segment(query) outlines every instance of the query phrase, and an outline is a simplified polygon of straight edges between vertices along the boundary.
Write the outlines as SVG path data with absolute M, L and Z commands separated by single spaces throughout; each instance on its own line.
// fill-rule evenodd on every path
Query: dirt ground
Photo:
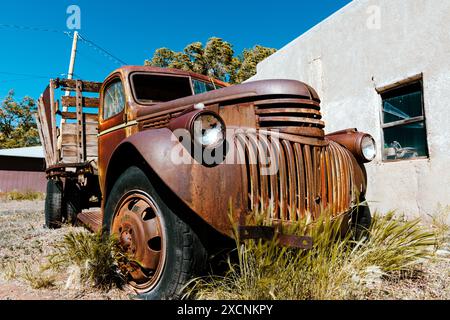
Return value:
M 104 300 L 115 299 L 130 299 L 129 292 L 114 289 L 108 292 L 101 291 L 71 283 L 71 271 L 63 272 L 56 274 L 56 279 L 51 286 L 40 289 L 32 289 L 33 283 L 22 275 L 28 273 L 39 273 L 39 268 L 47 262 L 46 257 L 53 252 L 55 243 L 65 234 L 74 230 L 85 230 L 81 227 L 75 228 L 66 226 L 57 230 L 49 230 L 44 228 L 43 201 L 0 201 L 0 300 L 9 299 L 55 299 L 59 300 L 72 299 L 100 299 Z M 367 299 L 450 299 L 450 247 L 447 242 L 437 253 L 436 257 L 424 263 L 421 270 L 413 275 L 407 275 L 399 280 L 384 279 L 380 282 L 375 284 L 374 288 L 368 289 L 358 298 Z
M 82 226 L 77 228 L 66 226 L 57 230 L 44 229 L 44 201 L 2 201 L 0 205 L 0 300 L 9 299 L 24 299 L 28 300 L 41 299 L 63 300 L 68 299 L 130 299 L 125 291 L 115 290 L 104 292 L 70 283 L 70 272 L 56 274 L 56 280 L 53 285 L 47 288 L 37 289 L 32 289 L 32 283 L 21 275 L 28 270 L 39 274 L 39 268 L 47 262 L 46 257 L 54 250 L 53 245 L 70 231 L 83 230 Z

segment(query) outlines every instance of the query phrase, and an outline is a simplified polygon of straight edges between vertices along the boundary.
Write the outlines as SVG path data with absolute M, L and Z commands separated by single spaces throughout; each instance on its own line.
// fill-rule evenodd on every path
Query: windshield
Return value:
M 192 92 L 189 78 L 186 77 L 162 75 L 144 74 L 138 73 L 132 75 L 132 80 L 133 90 L 136 101 L 145 104 L 150 104 L 169 101 L 192 95 Z

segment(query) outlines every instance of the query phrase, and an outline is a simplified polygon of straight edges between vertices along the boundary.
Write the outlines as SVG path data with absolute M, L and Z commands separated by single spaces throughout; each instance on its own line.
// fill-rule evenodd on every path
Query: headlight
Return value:
M 372 136 L 368 135 L 365 135 L 361 140 L 361 151 L 364 158 L 368 161 L 372 161 L 376 156 L 376 145 L 375 141 Z
M 193 124 L 193 136 L 194 142 L 206 148 L 215 148 L 222 144 L 225 138 L 225 126 L 223 120 L 219 116 L 214 113 L 210 112 L 204 112 L 206 113 L 201 113 L 194 119 Z

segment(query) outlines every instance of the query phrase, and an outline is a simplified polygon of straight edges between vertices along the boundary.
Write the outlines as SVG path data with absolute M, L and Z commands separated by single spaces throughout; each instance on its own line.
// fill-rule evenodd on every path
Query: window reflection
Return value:
M 105 91 L 104 97 L 103 114 L 103 119 L 107 119 L 111 117 L 120 113 L 124 108 L 125 104 L 125 100 L 122 82 L 120 80 L 116 80 L 116 81 L 110 84 Z
M 382 122 L 384 140 L 383 153 L 383 160 L 388 160 L 411 159 L 428 156 L 428 152 L 426 131 L 425 118 L 423 109 L 423 93 L 422 84 L 419 80 L 413 83 L 394 89 L 382 94 L 383 106 L 383 124 Z

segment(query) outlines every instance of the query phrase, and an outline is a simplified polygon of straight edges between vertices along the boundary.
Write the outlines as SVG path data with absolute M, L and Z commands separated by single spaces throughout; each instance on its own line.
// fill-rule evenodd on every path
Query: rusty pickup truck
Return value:
M 369 134 L 349 129 L 325 135 L 318 94 L 308 84 L 292 80 L 268 80 L 249 82 L 232 86 L 209 77 L 185 71 L 144 66 L 125 66 L 111 73 L 102 83 L 63 79 L 53 79 L 39 100 L 37 121 L 45 152 L 48 182 L 45 212 L 46 226 L 55 228 L 66 222 L 81 221 L 93 229 L 117 235 L 123 248 L 133 257 L 130 267 L 129 285 L 140 297 L 148 299 L 175 298 L 186 282 L 204 266 L 210 248 L 219 243 L 216 239 L 233 237 L 236 229 L 242 238 L 262 238 L 279 233 L 279 223 L 294 223 L 306 217 L 314 219 L 323 214 L 349 217 L 347 226 L 367 227 L 370 223 L 370 211 L 365 202 L 367 176 L 363 165 L 376 157 L 375 141 Z M 280 245 L 308 248 L 315 239 L 279 234 Z M 264 227 L 252 224 L 250 216 L 263 213 L 268 223 Z M 62 95 L 58 90 L 75 93 Z

